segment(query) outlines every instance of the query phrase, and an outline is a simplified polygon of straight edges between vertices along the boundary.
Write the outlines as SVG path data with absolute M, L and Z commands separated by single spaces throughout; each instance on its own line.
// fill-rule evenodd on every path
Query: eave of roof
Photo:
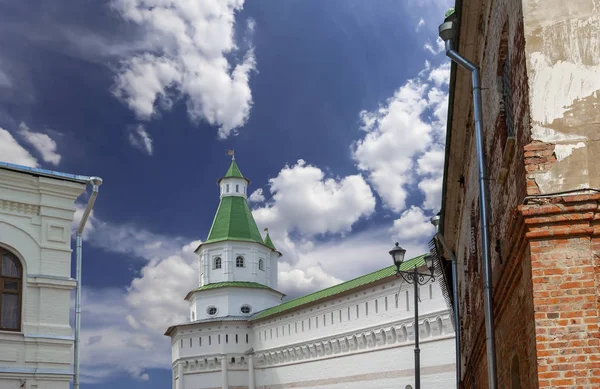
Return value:
M 188 322 L 175 325 L 169 327 L 164 334 L 166 336 L 170 336 L 176 328 L 193 326 L 199 324 L 209 323 L 228 322 L 236 321 L 237 322 L 244 321 L 248 321 L 250 317 L 248 316 L 233 316 L 228 316 L 220 317 L 216 318 L 212 318 L 197 320 L 192 322 Z
M 442 193 L 441 215 L 439 229 L 444 234 L 444 228 L 446 204 L 446 195 L 449 164 L 452 128 L 453 112 L 454 99 L 456 80 L 457 64 L 453 61 L 451 61 L 451 71 L 449 85 L 448 113 L 447 120 L 444 167 Z M 457 19 L 455 20 L 458 26 L 458 30 L 460 33 L 460 26 L 462 11 L 462 0 L 456 0 L 454 8 Z M 459 32 L 456 37 L 454 47 L 458 48 L 460 34 Z
M 239 288 L 260 289 L 264 289 L 269 290 L 282 296 L 286 296 L 282 293 L 265 285 L 258 283 L 254 282 L 232 281 L 228 282 L 224 282 L 212 283 L 201 286 L 191 291 L 186 295 L 185 300 L 189 300 L 192 294 L 196 292 L 226 288 Z
M 0 168 L 7 170 L 12 171 L 28 174 L 35 176 L 39 176 L 62 180 L 84 184 L 88 184 L 91 178 L 92 177 L 67 173 L 66 173 L 44 169 L 36 168 L 3 162 L 0 161 Z

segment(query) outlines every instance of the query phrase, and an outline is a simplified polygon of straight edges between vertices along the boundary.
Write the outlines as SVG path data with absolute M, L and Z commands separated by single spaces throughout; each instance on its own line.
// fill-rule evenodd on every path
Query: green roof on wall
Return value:
M 292 309 L 330 297 L 355 288 L 375 282 L 395 274 L 397 268 L 393 265 L 391 266 L 337 285 L 291 300 L 274 307 L 259 312 L 250 320 L 262 319 L 273 315 L 282 313 Z M 409 270 L 416 266 L 418 267 L 425 265 L 424 257 L 428 254 L 424 254 L 406 261 L 401 266 L 400 270 Z

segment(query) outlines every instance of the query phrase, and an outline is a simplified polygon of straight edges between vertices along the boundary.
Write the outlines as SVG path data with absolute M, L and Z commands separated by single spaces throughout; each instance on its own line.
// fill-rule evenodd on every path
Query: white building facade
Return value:
M 70 294 L 77 284 L 71 277 L 71 226 L 74 216 L 76 199 L 84 192 L 86 185 L 84 180 L 40 174 L 26 168 L 21 171 L 3 164 L 0 169 L 0 389 L 68 389 L 73 376 L 73 331 L 70 325 Z
M 166 333 L 172 341 L 173 389 L 213 389 L 356 388 L 391 388 L 412 389 L 414 382 L 414 286 L 399 282 L 393 266 L 300 298 L 282 303 L 283 294 L 277 290 L 277 261 L 280 256 L 267 233 L 263 240 L 246 202 L 247 179 L 242 176 L 236 163 L 232 160 L 232 165 L 219 183 L 221 190 L 221 201 L 208 238 L 197 250 L 200 262 L 199 287 L 185 297 L 190 303 L 189 321 L 169 328 Z M 419 313 L 421 348 L 421 383 L 423 388 L 456 389 L 454 333 L 450 312 L 438 281 L 434 281 L 419 288 Z M 408 261 L 407 266 L 422 266 L 424 255 Z

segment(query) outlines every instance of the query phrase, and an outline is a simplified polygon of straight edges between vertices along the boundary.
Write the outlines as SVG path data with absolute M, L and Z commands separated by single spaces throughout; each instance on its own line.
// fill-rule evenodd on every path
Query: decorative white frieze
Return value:
M 318 359 L 327 358 L 339 353 L 361 352 L 362 350 L 392 347 L 397 344 L 403 343 L 408 344 L 414 340 L 414 334 L 409 336 L 407 328 L 413 328 L 413 320 L 405 320 L 379 329 L 369 328 L 357 333 L 348 333 L 339 338 L 337 334 L 329 338 L 315 340 L 296 345 L 285 346 L 269 350 L 256 351 L 256 367 L 262 367 L 291 362 L 303 359 Z M 441 326 L 442 330 L 430 331 L 427 335 L 421 330 L 421 341 L 454 335 L 443 332 L 443 323 L 450 320 L 449 314 L 445 313 L 441 315 L 428 315 L 420 317 L 419 323 L 420 327 L 424 326 L 425 322 L 436 323 L 436 326 Z
M 21 215 L 31 216 L 35 215 L 39 215 L 40 211 L 40 207 L 41 206 L 2 199 L 0 199 L 0 209 L 2 212 Z

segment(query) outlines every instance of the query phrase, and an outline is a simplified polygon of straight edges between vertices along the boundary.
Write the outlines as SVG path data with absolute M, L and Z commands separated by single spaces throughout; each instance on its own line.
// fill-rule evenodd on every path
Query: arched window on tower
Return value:
M 241 268 L 245 267 L 244 266 L 244 258 L 242 256 L 238 256 L 236 259 L 236 267 Z
M 236 184 L 236 193 L 239 193 L 239 186 L 240 185 Z
M 259 270 L 265 271 L 264 270 L 264 261 L 261 257 L 261 259 L 259 259 L 259 263 L 258 264 Z
M 229 184 L 226 184 L 226 193 L 229 193 Z
M 12 254 L 4 249 L 0 248 L 0 255 L 1 259 L 0 270 L 0 330 L 15 331 L 19 331 L 21 319 L 20 314 L 20 310 L 22 302 L 22 267 L 20 261 Z
M 222 261 L 220 257 L 216 257 L 214 260 L 214 269 L 221 269 L 222 267 Z

